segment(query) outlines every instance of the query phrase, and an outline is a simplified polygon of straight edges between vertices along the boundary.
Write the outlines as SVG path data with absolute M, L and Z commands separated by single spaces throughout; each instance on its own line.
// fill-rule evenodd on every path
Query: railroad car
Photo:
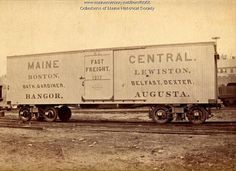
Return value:
M 218 55 L 216 51 L 216 44 L 213 42 L 199 42 L 195 43 L 188 43 L 161 45 L 141 46 L 95 49 L 63 52 L 23 55 L 11 56 L 7 57 L 7 98 L 8 104 L 19 106 L 19 115 L 22 120 L 30 120 L 33 113 L 38 120 L 55 121 L 58 116 L 61 121 L 68 121 L 71 116 L 71 111 L 70 106 L 77 105 L 84 107 L 90 107 L 102 105 L 113 106 L 148 106 L 150 109 L 149 116 L 157 123 L 165 123 L 173 120 L 186 119 L 193 123 L 202 123 L 211 116 L 211 108 L 217 106 L 217 69 L 216 62 Z
M 234 83 L 235 82 L 230 82 L 232 83 L 228 83 L 227 85 L 221 85 L 219 88 L 219 99 L 221 99 L 224 105 L 224 106 L 228 107 L 230 106 L 234 106 L 235 108 L 236 104 L 236 82 Z
M 218 67 L 218 77 L 219 95 L 219 100 L 220 98 L 224 105 L 224 106 L 229 107 L 234 106 L 235 108 L 236 104 L 236 72 L 235 59 L 231 59 L 230 62 L 231 66 L 228 66 Z

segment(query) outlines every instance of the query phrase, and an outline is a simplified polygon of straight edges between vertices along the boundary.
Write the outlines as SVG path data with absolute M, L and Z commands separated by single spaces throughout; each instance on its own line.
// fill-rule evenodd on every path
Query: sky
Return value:
M 122 47 L 127 46 L 150 45 L 179 43 L 196 42 L 212 41 L 212 37 L 217 36 L 221 38 L 217 42 L 219 54 L 225 54 L 229 56 L 236 56 L 236 0 L 152 0 L 149 5 L 125 5 L 129 7 L 151 7 L 155 10 L 131 10 L 127 11 L 121 10 L 83 10 L 84 6 L 93 7 L 119 7 L 122 5 L 103 5 L 85 4 L 85 0 L 27 0 L 29 1 L 0 0 L 0 76 L 6 73 L 6 56 L 41 53 L 99 48 Z M 123 0 L 112 0 L 121 2 Z M 97 0 L 86 0 L 89 1 L 99 1 Z M 101 1 L 110 1 L 108 0 L 98 0 Z

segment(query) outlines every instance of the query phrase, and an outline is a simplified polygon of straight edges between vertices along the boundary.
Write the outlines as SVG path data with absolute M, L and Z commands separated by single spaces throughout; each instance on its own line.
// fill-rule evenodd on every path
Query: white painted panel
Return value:
M 115 67 L 114 83 L 115 87 L 114 91 L 116 100 L 146 100 L 146 102 L 165 103 L 208 103 L 208 99 L 216 99 L 215 84 L 215 75 L 214 52 L 214 48 L 213 44 L 201 44 L 193 45 L 184 44 L 186 45 L 174 46 L 164 46 L 141 49 L 114 51 L 114 58 Z
M 78 78 L 83 75 L 84 69 L 84 64 L 83 53 L 80 53 L 60 53 L 52 54 L 36 55 L 13 57 L 9 57 L 7 61 L 7 73 L 9 88 L 8 96 L 8 100 L 11 100 L 13 104 L 57 104 L 76 103 L 81 101 L 81 97 L 84 93 L 84 89 L 82 85 L 82 80 Z
M 84 82 L 85 92 L 84 97 L 83 95 L 84 100 L 111 100 L 113 97 L 113 51 L 102 51 L 98 52 L 94 52 L 86 53 L 84 57 L 85 63 L 85 78 Z
M 190 44 L 184 44 L 136 47 L 132 48 L 120 48 L 71 52 L 55 53 L 9 57 L 7 58 L 7 74 L 9 89 L 7 98 L 14 104 L 78 104 L 91 101 L 100 102 L 105 101 L 113 103 L 133 102 L 148 103 L 208 103 L 208 99 L 216 99 L 216 90 L 214 50 L 214 43 L 192 43 Z

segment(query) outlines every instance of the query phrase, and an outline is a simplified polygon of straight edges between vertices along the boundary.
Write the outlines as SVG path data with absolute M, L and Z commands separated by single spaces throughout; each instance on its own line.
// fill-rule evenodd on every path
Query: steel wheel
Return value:
M 151 117 L 153 120 L 154 121 L 157 123 L 161 124 L 169 122 L 171 119 L 169 116 L 168 108 L 164 107 L 156 107 L 152 109 L 151 113 Z
M 57 118 L 58 113 L 56 109 L 53 107 L 47 107 L 44 111 L 44 115 L 43 115 L 45 120 L 48 122 L 52 122 L 56 120 Z
M 58 112 L 58 116 L 60 120 L 64 122 L 68 121 L 71 117 L 71 112 L 70 108 L 67 107 L 67 106 L 63 106 L 59 108 Z
M 199 124 L 204 123 L 207 118 L 207 111 L 202 107 L 193 107 L 191 108 L 190 108 L 187 114 L 187 117 L 190 122 L 194 124 Z
M 32 116 L 30 110 L 30 108 L 28 107 L 22 107 L 21 109 L 20 107 L 19 114 L 19 118 L 24 121 L 28 121 L 31 120 Z

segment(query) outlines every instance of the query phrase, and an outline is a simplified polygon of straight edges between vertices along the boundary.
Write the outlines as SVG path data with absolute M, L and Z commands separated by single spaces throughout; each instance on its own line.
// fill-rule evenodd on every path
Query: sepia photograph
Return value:
M 236 171 L 236 0 L 45 0 L 0 0 L 0 165 L 0 171 L 68 171 L 73 170 L 86 171 Z

